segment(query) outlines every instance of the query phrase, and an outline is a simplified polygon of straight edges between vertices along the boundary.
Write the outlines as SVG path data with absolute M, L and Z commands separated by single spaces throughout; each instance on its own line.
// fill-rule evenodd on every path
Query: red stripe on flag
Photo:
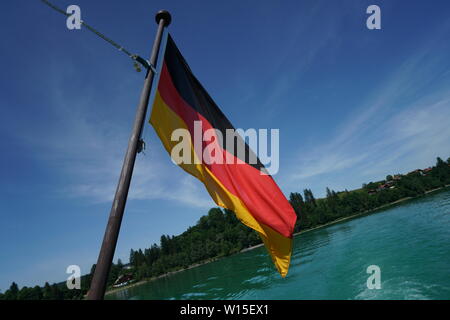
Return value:
M 212 143 L 221 149 L 224 157 L 224 164 L 209 164 L 203 163 L 219 180 L 230 192 L 241 199 L 256 220 L 270 227 L 281 234 L 286 237 L 291 237 L 296 219 L 296 215 L 291 206 L 271 176 L 265 175 L 261 175 L 259 170 L 248 164 L 238 164 L 237 158 L 222 147 L 217 145 L 217 138 L 212 142 L 203 142 L 203 148 Z M 181 117 L 188 127 L 192 137 L 194 136 L 194 121 L 201 121 L 203 131 L 213 128 L 211 124 L 182 98 L 174 86 L 170 75 L 164 62 L 159 82 L 158 90 L 163 100 L 177 115 Z M 233 159 L 233 163 L 225 163 L 226 158 Z

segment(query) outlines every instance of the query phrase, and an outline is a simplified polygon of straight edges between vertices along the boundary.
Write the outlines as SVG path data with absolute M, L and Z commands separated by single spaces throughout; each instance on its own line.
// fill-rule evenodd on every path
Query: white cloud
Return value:
M 83 94 L 73 95 L 61 79 L 67 75 L 60 70 L 46 79 L 53 88 L 46 104 L 39 107 L 50 118 L 57 119 L 43 123 L 33 123 L 34 128 L 23 132 L 14 132 L 14 136 L 20 139 L 27 146 L 32 149 L 32 155 L 65 179 L 66 186 L 54 192 L 62 197 L 75 197 L 84 198 L 95 203 L 111 202 L 117 185 L 127 145 L 132 123 L 111 114 L 108 110 L 120 109 L 113 105 L 108 108 L 95 109 L 97 97 L 92 90 L 82 88 Z M 145 122 L 146 155 L 138 154 L 134 170 L 128 200 L 162 199 L 176 202 L 192 207 L 209 208 L 215 205 L 200 182 L 171 163 L 170 157 L 162 147 L 158 137 L 149 131 L 153 131 L 149 123 Z M 107 105 L 111 100 L 104 99 L 103 103 Z M 130 104 L 137 98 L 130 96 Z M 134 109 L 130 107 L 129 112 L 134 114 Z M 131 113 L 129 119 L 135 116 Z
M 340 180 L 360 179 L 361 184 L 366 179 L 382 178 L 388 173 L 405 171 L 420 166 L 431 165 L 436 156 L 445 157 L 449 155 L 450 127 L 450 88 L 446 85 L 449 73 L 441 69 L 446 57 L 442 54 L 431 53 L 429 48 L 433 48 L 433 43 L 440 42 L 443 32 L 430 39 L 408 59 L 389 75 L 381 86 L 368 93 L 366 103 L 351 117 L 341 123 L 330 141 L 319 141 L 312 150 L 297 156 L 299 160 L 291 170 L 290 183 L 301 181 L 320 184 L 317 180 L 330 179 L 335 183 Z M 352 173 L 349 179 L 348 174 L 350 168 Z
M 146 155 L 138 154 L 136 161 L 129 193 L 128 200 L 136 200 L 161 199 L 173 201 L 193 207 L 208 208 L 214 205 L 200 183 L 171 163 L 169 155 L 158 151 L 163 149 L 156 145 L 158 141 L 147 141 L 147 148 Z M 119 138 L 108 141 L 102 133 L 94 131 L 91 139 L 91 147 L 87 145 L 79 148 L 85 155 L 67 161 L 63 170 L 76 179 L 71 179 L 72 183 L 63 191 L 66 196 L 86 198 L 96 202 L 111 202 L 117 185 L 124 155 L 117 151 L 111 151 L 120 146 L 124 154 L 127 141 Z M 66 150 L 60 150 L 64 155 Z M 153 139 L 158 139 L 154 134 Z

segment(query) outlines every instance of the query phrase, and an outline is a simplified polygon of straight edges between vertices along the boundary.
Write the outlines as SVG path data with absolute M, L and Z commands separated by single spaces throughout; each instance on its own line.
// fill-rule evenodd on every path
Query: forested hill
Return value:
M 211 208 L 207 215 L 201 217 L 197 224 L 178 236 L 161 236 L 160 242 L 146 249 L 130 250 L 130 265 L 124 266 L 120 260 L 112 266 L 107 285 L 111 286 L 120 275 L 131 274 L 135 281 L 151 278 L 170 272 L 186 268 L 192 265 L 236 253 L 243 249 L 261 243 L 260 237 L 252 230 L 242 225 L 231 211 L 218 208 Z M 297 192 L 291 193 L 289 199 L 298 217 L 295 232 L 307 230 L 343 218 L 375 209 L 379 207 L 407 197 L 415 197 L 423 194 L 427 191 L 443 187 L 450 184 L 450 157 L 446 162 L 437 157 L 437 164 L 433 167 L 414 171 L 404 175 L 399 174 L 387 176 L 385 180 L 363 184 L 362 188 L 357 190 L 336 192 L 327 188 L 327 197 L 316 200 L 311 190 L 306 189 L 301 193 Z M 20 289 L 15 282 L 4 294 L 0 294 L 0 299 L 12 300 L 19 299 L 81 299 L 86 293 L 90 283 L 95 265 L 91 268 L 91 273 L 82 277 L 82 290 L 68 290 L 64 282 L 51 285 L 46 283 L 44 287 L 24 287 Z

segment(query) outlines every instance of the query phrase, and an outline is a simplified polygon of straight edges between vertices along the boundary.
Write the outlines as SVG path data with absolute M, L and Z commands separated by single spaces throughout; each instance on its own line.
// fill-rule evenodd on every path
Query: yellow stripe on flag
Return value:
M 206 166 L 199 164 L 195 164 L 201 161 L 194 161 L 197 157 L 193 147 L 192 141 L 190 141 L 192 164 L 181 164 L 180 167 L 201 181 L 202 181 L 210 195 L 216 204 L 224 208 L 234 211 L 238 219 L 247 226 L 257 231 L 261 237 L 272 258 L 274 263 L 282 277 L 286 276 L 289 267 L 292 245 L 292 239 L 285 237 L 271 228 L 259 222 L 254 218 L 241 200 L 236 196 L 227 190 L 223 185 Z M 169 155 L 172 149 L 179 141 L 171 141 L 171 135 L 174 130 L 181 128 L 188 130 L 186 123 L 176 114 L 170 108 L 161 97 L 157 90 L 150 121 L 156 131 Z

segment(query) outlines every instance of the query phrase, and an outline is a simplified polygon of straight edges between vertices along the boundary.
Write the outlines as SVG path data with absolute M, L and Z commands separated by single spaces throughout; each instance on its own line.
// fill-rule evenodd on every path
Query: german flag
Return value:
M 232 210 L 241 222 L 259 233 L 274 263 L 282 277 L 286 276 L 290 263 L 293 230 L 296 220 L 295 212 L 273 179 L 246 143 L 239 135 L 235 135 L 232 143 L 225 141 L 227 137 L 226 130 L 235 129 L 191 71 L 191 70 L 169 34 L 150 121 L 167 151 L 171 154 L 172 150 L 179 142 L 170 139 L 175 129 L 185 129 L 190 135 L 189 139 L 190 163 L 178 163 L 184 170 L 202 181 L 210 195 L 217 205 Z M 222 133 L 223 141 L 216 135 L 209 141 L 202 141 L 200 147 L 194 143 L 194 134 L 199 134 L 198 124 L 201 124 L 201 136 L 207 129 L 214 129 Z M 222 162 L 206 161 L 202 150 L 213 147 L 223 158 Z M 245 150 L 245 154 L 237 152 L 237 150 Z

